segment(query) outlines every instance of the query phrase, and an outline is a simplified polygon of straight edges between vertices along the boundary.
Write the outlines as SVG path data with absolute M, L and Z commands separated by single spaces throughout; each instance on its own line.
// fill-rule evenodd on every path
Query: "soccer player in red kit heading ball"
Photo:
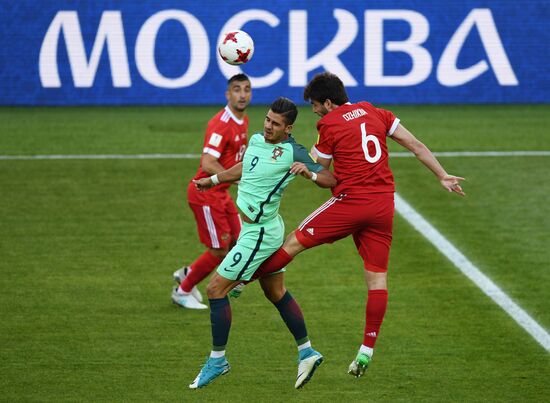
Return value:
M 285 241 L 282 247 L 266 260 L 256 273 L 255 277 L 266 275 L 285 267 L 298 253 L 315 246 L 336 241 L 352 234 L 357 249 L 364 263 L 364 272 L 368 290 L 365 314 L 366 321 L 363 336 L 363 340 L 356 357 L 349 366 L 348 373 L 356 377 L 362 376 L 372 360 L 373 351 L 385 313 L 388 299 L 387 280 L 388 259 L 392 238 L 392 228 L 394 212 L 394 179 L 388 164 L 387 138 L 391 139 L 412 152 L 427 168 L 433 172 L 445 190 L 464 196 L 460 183 L 464 178 L 448 174 L 428 148 L 404 127 L 392 112 L 378 108 L 367 102 L 350 103 L 343 83 L 336 75 L 327 72 L 316 75 L 304 89 L 304 100 L 311 102 L 313 112 L 322 117 L 317 124 L 318 140 L 312 149 L 312 154 L 316 154 L 318 163 L 328 169 L 331 164 L 338 183 L 332 190 L 333 197 L 313 211 Z

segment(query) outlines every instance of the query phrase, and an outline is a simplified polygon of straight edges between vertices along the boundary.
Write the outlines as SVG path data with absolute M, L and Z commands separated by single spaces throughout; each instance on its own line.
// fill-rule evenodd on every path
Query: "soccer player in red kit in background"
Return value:
M 296 255 L 306 249 L 325 243 L 331 243 L 352 234 L 358 251 L 364 262 L 364 270 L 368 291 L 366 307 L 366 321 L 362 344 L 356 357 L 349 366 L 348 373 L 358 377 L 362 376 L 372 359 L 373 350 L 386 310 L 388 297 L 387 284 L 387 268 L 392 235 L 392 227 L 394 212 L 394 179 L 388 164 L 389 155 L 386 141 L 388 137 L 409 150 L 429 169 L 433 172 L 446 190 L 463 196 L 464 192 L 459 183 L 463 178 L 448 174 L 426 146 L 412 135 L 390 111 L 379 109 L 367 102 L 350 103 L 343 83 L 336 75 L 326 72 L 317 75 L 310 81 L 304 91 L 304 100 L 311 102 L 313 111 L 321 117 L 317 124 L 319 136 L 317 142 L 312 149 L 312 154 L 316 154 L 318 163 L 328 169 L 332 162 L 337 184 L 332 190 L 333 197 L 310 214 L 293 233 L 289 235 L 282 246 L 257 271 L 256 276 L 262 276 L 285 267 Z
M 172 301 L 185 308 L 194 309 L 208 309 L 202 302 L 202 296 L 196 285 L 212 272 L 223 259 L 232 245 L 237 241 L 241 227 L 240 218 L 235 204 L 228 191 L 230 184 L 223 184 L 203 192 L 198 191 L 191 180 L 187 190 L 188 202 L 194 214 L 197 225 L 200 241 L 206 246 L 206 250 L 190 265 L 182 268 L 173 273 L 174 280 L 180 285 L 172 291 Z M 208 122 L 204 140 L 203 152 L 199 169 L 193 179 L 196 180 L 208 177 L 230 168 L 242 160 L 247 144 L 248 118 L 245 113 L 251 98 L 251 81 L 245 74 L 236 74 L 229 79 L 226 94 L 228 104 Z

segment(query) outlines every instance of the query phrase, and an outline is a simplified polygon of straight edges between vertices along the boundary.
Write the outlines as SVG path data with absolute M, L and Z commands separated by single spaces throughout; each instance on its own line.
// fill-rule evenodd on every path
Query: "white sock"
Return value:
M 308 341 L 298 346 L 298 351 L 305 350 L 303 349 L 309 348 L 311 347 L 311 343 L 308 339 Z
M 189 295 L 190 293 L 184 291 L 181 287 L 181 286 L 182 285 L 178 286 L 177 291 L 178 294 Z
M 221 351 L 216 351 L 212 350 L 210 354 L 210 357 L 213 358 L 220 358 L 225 356 L 225 350 Z
M 368 347 L 364 345 L 361 345 L 359 352 L 365 354 L 370 358 L 372 358 L 374 350 L 373 349 L 373 348 Z

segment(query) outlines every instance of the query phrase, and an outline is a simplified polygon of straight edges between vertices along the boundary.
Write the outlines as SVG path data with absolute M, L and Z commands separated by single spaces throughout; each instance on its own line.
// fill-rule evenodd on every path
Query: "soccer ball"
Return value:
M 233 65 L 239 65 L 247 62 L 252 58 L 254 51 L 254 43 L 251 37 L 246 32 L 239 30 L 234 30 L 222 34 L 220 42 L 218 46 L 218 52 L 221 58 L 227 63 Z

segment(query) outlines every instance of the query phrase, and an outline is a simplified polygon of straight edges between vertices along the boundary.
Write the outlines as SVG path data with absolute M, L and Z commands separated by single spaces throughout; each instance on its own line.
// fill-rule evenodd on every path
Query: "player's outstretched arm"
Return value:
M 396 142 L 410 151 L 429 169 L 434 173 L 442 185 L 447 191 L 456 193 L 462 196 L 466 196 L 460 185 L 460 181 L 465 180 L 464 178 L 448 174 L 433 154 L 427 147 L 402 125 L 400 123 L 391 137 Z
M 235 182 L 241 179 L 242 173 L 242 161 L 227 170 L 225 170 L 217 174 L 211 176 L 207 178 L 203 178 L 198 180 L 192 180 L 198 190 L 203 191 L 221 183 Z
M 300 162 L 294 162 L 291 167 L 290 172 L 296 175 L 300 175 L 306 178 L 314 181 L 319 187 L 326 188 L 330 188 L 336 186 L 337 182 L 331 171 L 324 169 L 316 173 L 310 171 L 304 163 Z

